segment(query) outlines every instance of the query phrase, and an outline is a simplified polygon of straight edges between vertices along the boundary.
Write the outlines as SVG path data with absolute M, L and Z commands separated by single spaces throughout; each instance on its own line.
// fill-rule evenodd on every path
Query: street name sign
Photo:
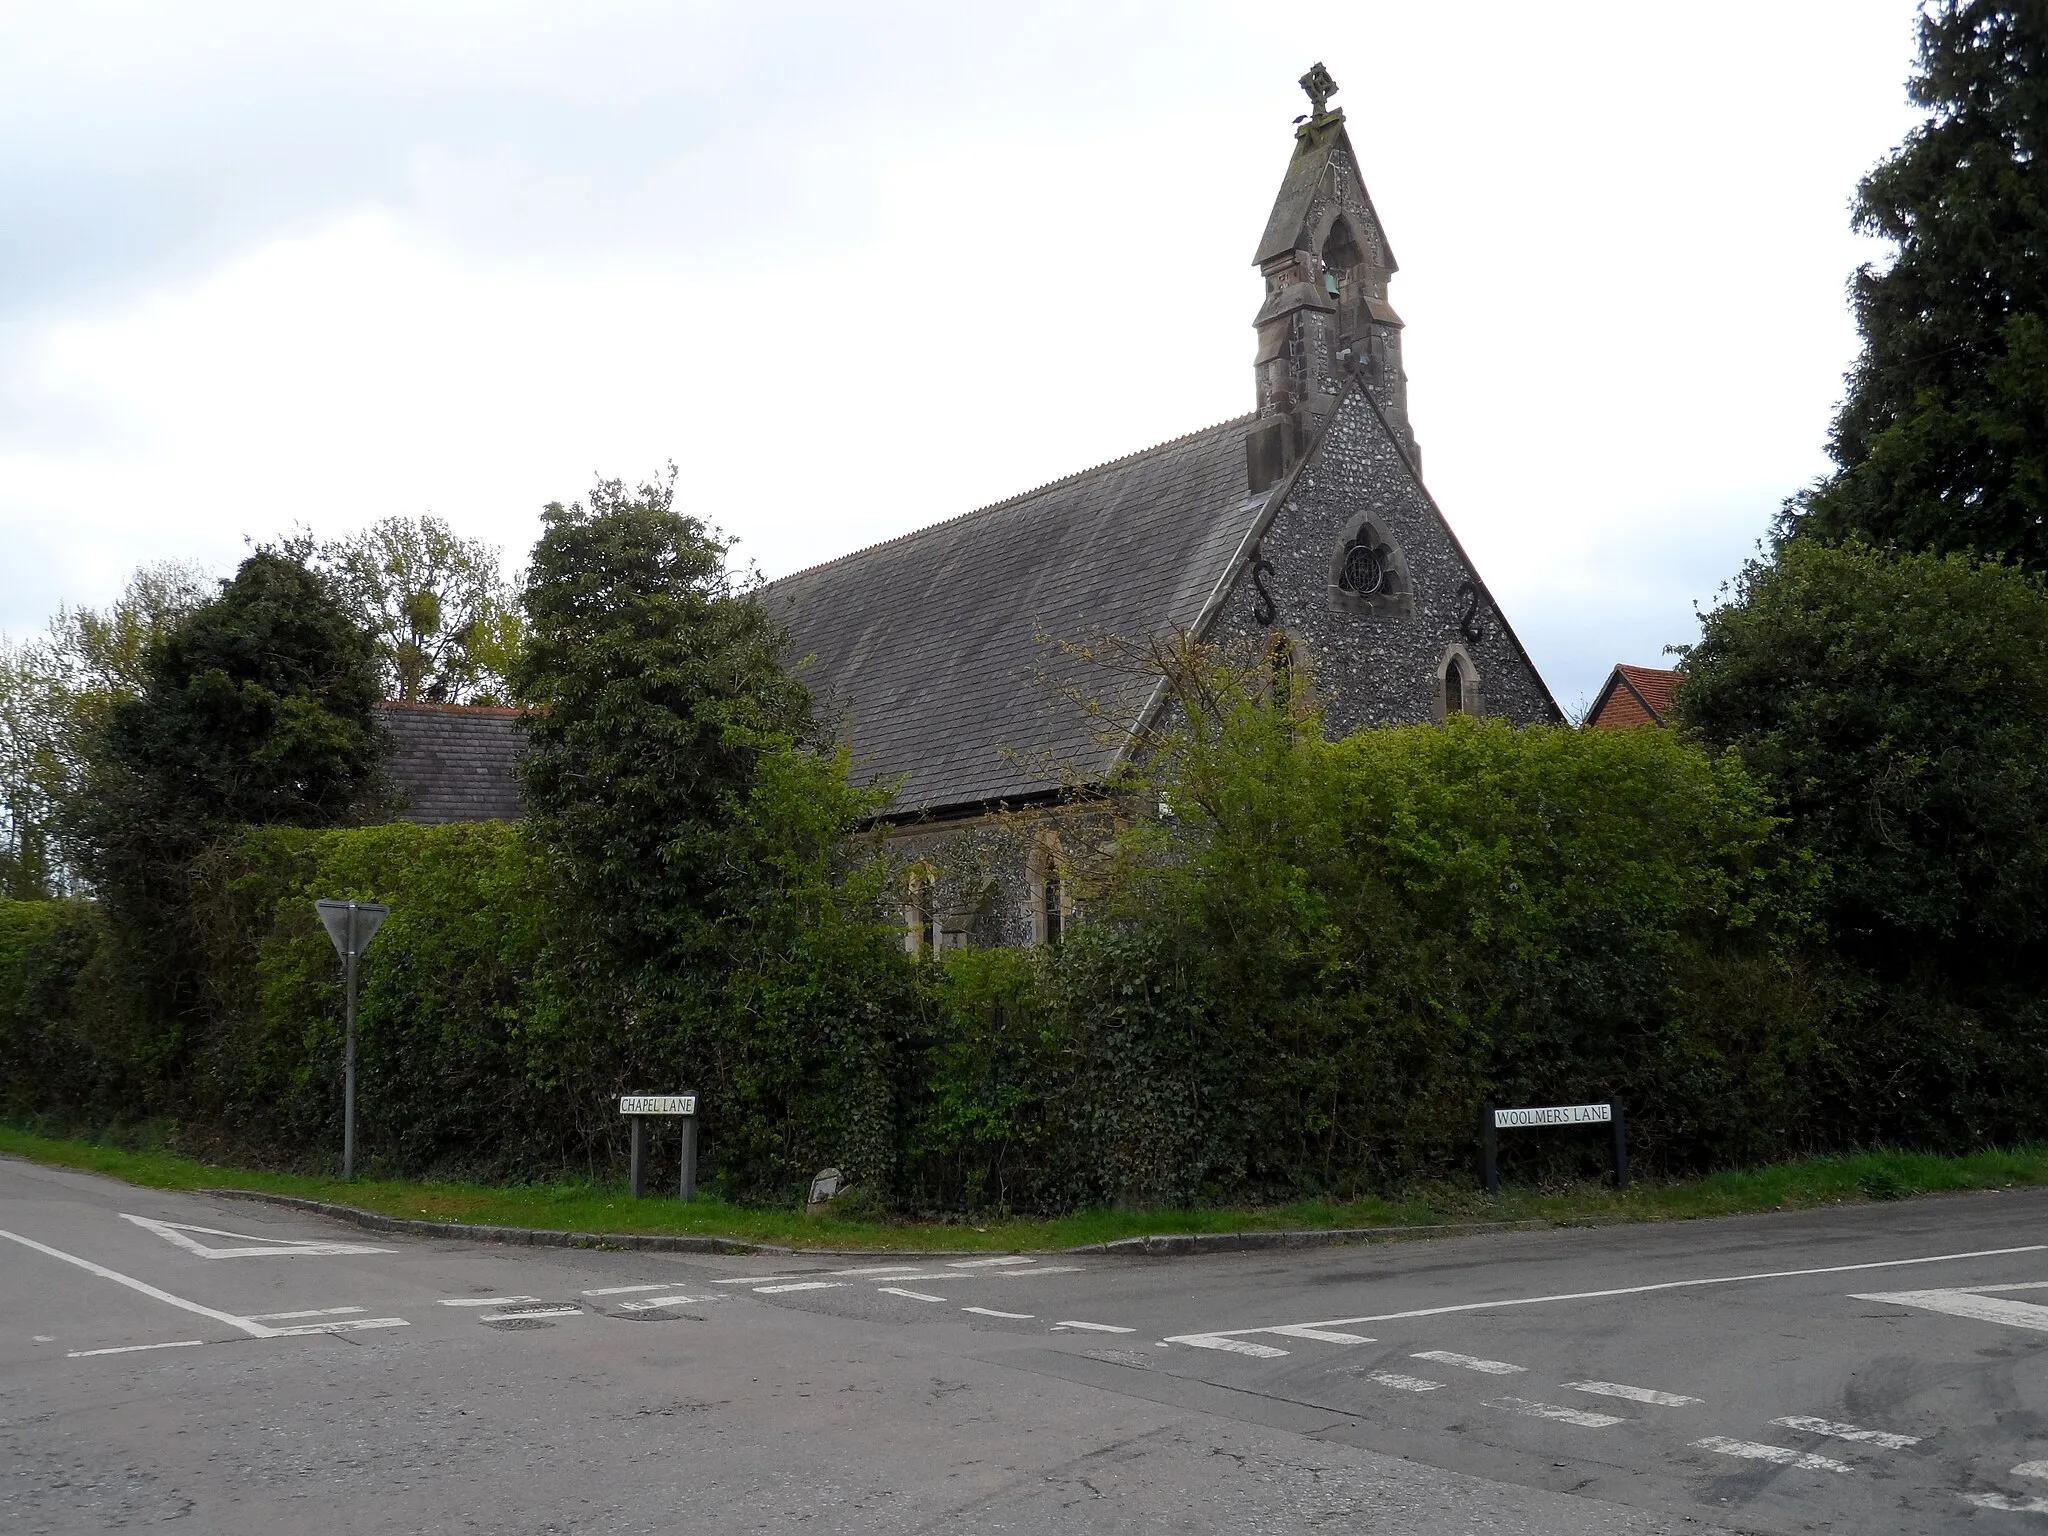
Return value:
M 1613 1118 L 1613 1106 L 1610 1102 L 1562 1106 L 1497 1109 L 1493 1111 L 1493 1124 L 1500 1129 L 1526 1127 L 1610 1123 Z
M 621 1096 L 619 1113 L 626 1116 L 654 1115 L 661 1116 L 693 1116 L 697 1113 L 696 1096 L 692 1094 L 679 1095 L 655 1095 Z

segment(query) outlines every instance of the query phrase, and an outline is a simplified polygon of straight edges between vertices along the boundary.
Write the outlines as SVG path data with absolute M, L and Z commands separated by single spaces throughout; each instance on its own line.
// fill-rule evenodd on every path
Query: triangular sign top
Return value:
M 352 954 L 359 957 L 367 948 L 389 912 L 389 906 L 375 903 L 323 899 L 316 901 L 316 908 L 338 954 L 345 960 Z

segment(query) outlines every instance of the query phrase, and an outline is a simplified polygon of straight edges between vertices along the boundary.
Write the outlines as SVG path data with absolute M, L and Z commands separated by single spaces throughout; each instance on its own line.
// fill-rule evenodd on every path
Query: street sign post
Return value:
M 1624 1106 L 1618 1099 L 1598 1103 L 1543 1107 L 1497 1108 L 1489 1101 L 1482 1106 L 1481 1173 L 1483 1190 L 1489 1195 L 1498 1194 L 1497 1132 L 1508 1129 L 1604 1124 L 1612 1127 L 1611 1163 L 1615 1186 L 1626 1190 L 1630 1183 Z
M 356 1052 L 356 1014 L 358 961 L 390 912 L 388 906 L 375 903 L 322 899 L 315 902 L 317 912 L 344 965 L 345 1000 L 344 1179 L 352 1179 L 355 1159 Z
M 632 1198 L 639 1199 L 645 1196 L 648 1120 L 653 1117 L 674 1117 L 679 1119 L 682 1141 L 679 1191 L 682 1202 L 693 1201 L 696 1186 L 697 1144 L 697 1094 L 687 1093 L 671 1095 L 627 1095 L 620 1098 L 620 1113 L 630 1119 L 630 1182 Z

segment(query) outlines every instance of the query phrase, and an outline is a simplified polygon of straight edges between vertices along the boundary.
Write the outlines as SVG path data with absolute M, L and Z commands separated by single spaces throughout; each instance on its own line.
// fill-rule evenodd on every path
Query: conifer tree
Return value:
M 1860 184 L 1855 227 L 1897 245 L 1893 261 L 1861 268 L 1852 283 L 1853 303 L 1864 343 L 1830 439 L 1837 470 L 1788 505 L 1783 531 L 1837 543 L 1850 538 L 1940 552 L 1968 550 L 2048 568 L 2048 0 L 1928 0 L 1919 16 L 1919 60 L 1908 91 L 1930 116 Z

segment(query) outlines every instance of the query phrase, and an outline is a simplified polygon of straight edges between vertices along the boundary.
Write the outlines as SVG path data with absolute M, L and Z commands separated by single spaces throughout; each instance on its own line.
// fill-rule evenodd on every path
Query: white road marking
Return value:
M 406 1319 L 395 1317 L 377 1318 L 350 1318 L 329 1323 L 286 1327 L 273 1330 L 277 1336 L 304 1336 L 392 1328 L 410 1326 Z
M 457 1298 L 441 1299 L 438 1304 L 448 1307 L 464 1308 L 469 1307 L 489 1307 L 524 1304 L 539 1301 L 541 1298 L 530 1296 L 491 1296 L 476 1298 Z
M 309 1318 L 363 1313 L 366 1309 L 360 1306 L 342 1306 L 327 1308 L 252 1315 L 251 1320 L 262 1322 L 291 1321 Z
M 1010 1320 L 1031 1320 L 1034 1315 L 1000 1311 L 983 1307 L 965 1306 L 960 1309 L 968 1313 Z
M 725 1299 L 719 1295 L 696 1297 L 679 1294 L 638 1300 L 618 1304 L 619 1312 L 635 1312 L 655 1310 L 673 1306 L 697 1304 Z
M 284 1331 L 178 1297 L 142 1281 L 4 1229 L 0 1229 L 0 1236 L 26 1247 L 77 1267 L 183 1310 L 209 1318 L 259 1338 L 275 1337 Z
M 929 1266 L 918 1266 L 899 1264 L 888 1266 L 871 1266 L 820 1272 L 827 1275 L 860 1278 L 947 1278 L 944 1272 L 932 1270 Z
M 1564 1383 L 1568 1388 L 1589 1394 L 1612 1397 L 1661 1406 L 1674 1407 L 1698 1404 L 1703 1400 L 1698 1398 L 1616 1383 L 1593 1381 Z
M 952 1269 L 967 1270 L 1005 1266 L 1033 1265 L 1038 1261 L 1020 1256 L 1006 1256 L 948 1263 L 947 1267 Z
M 1774 1419 L 1770 1422 L 1776 1426 L 1797 1429 L 1834 1438 L 1872 1444 L 1888 1449 L 1904 1449 L 1919 1443 L 1920 1437 L 1867 1429 L 1852 1425 L 1808 1416 L 1791 1415 Z M 2048 1463 L 2030 1463 L 2024 1465 L 2040 1467 L 2048 1472 Z M 2014 1473 L 2021 1473 L 2022 1468 L 2014 1468 Z
M 1443 1383 L 1393 1372 L 1375 1370 L 1368 1373 L 1368 1379 L 1385 1386 L 1411 1392 L 1428 1392 L 1440 1389 Z
M 993 1278 L 1017 1278 L 1076 1273 L 1084 1272 L 1080 1266 L 1035 1265 L 1028 1269 L 1013 1268 L 993 1272 Z
M 1967 1501 L 1978 1507 L 1997 1511 L 2042 1514 L 2048 1514 L 2048 1498 L 2033 1496 L 2012 1497 L 1994 1493 L 1964 1495 Z
M 1213 1334 L 1170 1336 L 1165 1342 L 1169 1344 L 1180 1344 L 1192 1347 L 1235 1353 L 1256 1358 L 1278 1358 L 1286 1355 L 1289 1351 L 1235 1337 Z
M 1855 1295 L 1851 1298 L 1917 1308 L 1944 1314 L 2048 1333 L 2048 1307 L 1980 1294 L 1977 1289 L 1948 1289 Z
M 1485 1406 L 1500 1408 L 1526 1416 L 1567 1423 L 1588 1428 L 1603 1428 L 1627 1422 L 1624 1418 L 1514 1397 L 1505 1397 L 1488 1401 Z
M 275 1239 L 153 1219 L 121 1212 L 123 1219 L 157 1234 L 173 1244 L 199 1256 L 210 1259 L 283 1256 L 303 1257 L 384 1254 L 396 1252 L 393 1248 L 365 1244 L 318 1240 Z M 224 1248 L 203 1244 L 187 1234 L 229 1238 L 251 1246 Z
M 1072 1320 L 1064 1320 L 1053 1325 L 1057 1329 L 1070 1329 L 1117 1334 L 1127 1334 L 1135 1332 L 1135 1328 Z
M 1505 1375 L 1521 1373 L 1528 1369 L 1524 1366 L 1446 1351 L 1425 1351 L 1414 1354 L 1412 1358 L 1430 1361 L 1494 1375 Z
M 2034 1478 L 2048 1477 L 2048 1460 L 2035 1460 L 2020 1463 L 2010 1469 L 2010 1475 Z
M 1345 1345 L 1365 1344 L 1375 1342 L 1371 1338 L 1349 1333 L 1320 1329 L 1304 1325 L 1293 1325 L 1266 1330 L 1272 1333 L 1292 1338 Z
M 944 1302 L 946 1298 L 896 1287 L 885 1286 L 877 1288 L 879 1293 L 893 1295 L 922 1302 Z
M 43 1343 L 56 1342 L 55 1336 L 45 1336 L 39 1335 L 34 1337 L 34 1342 Z
M 536 1318 L 582 1317 L 583 1313 L 581 1306 L 557 1306 L 553 1307 L 529 1307 L 511 1312 L 479 1314 L 479 1320 L 486 1323 L 501 1321 Z
M 757 1294 L 781 1294 L 831 1288 L 841 1288 L 841 1282 L 806 1281 L 804 1282 L 790 1283 L 753 1287 Z
M 582 1290 L 581 1294 L 588 1296 L 608 1296 L 671 1289 L 673 1283 L 657 1283 L 620 1286 Z
M 67 1358 L 82 1358 L 165 1349 L 201 1346 L 204 1340 L 187 1340 L 162 1343 L 72 1351 L 67 1352 Z
M 1989 1257 L 2048 1252 L 2048 1243 L 1990 1250 L 1981 1250 L 1857 1264 L 1698 1278 L 1571 1293 L 1559 1293 L 1414 1309 L 1390 1313 L 1324 1319 L 1291 1326 L 1339 1329 L 1354 1325 L 1465 1313 L 1486 1310 L 1583 1300 L 1595 1300 L 1681 1289 L 1865 1271 Z M 1264 1325 L 1217 1332 L 1239 1334 L 1279 1332 L 1274 1325 Z
M 1710 1436 L 1694 1442 L 1694 1447 L 1730 1456 L 1798 1467 L 1805 1470 L 1821 1470 L 1845 1473 L 1855 1471 L 1849 1464 L 1817 1455 L 1768 1444 L 1736 1440 L 1720 1436 Z

